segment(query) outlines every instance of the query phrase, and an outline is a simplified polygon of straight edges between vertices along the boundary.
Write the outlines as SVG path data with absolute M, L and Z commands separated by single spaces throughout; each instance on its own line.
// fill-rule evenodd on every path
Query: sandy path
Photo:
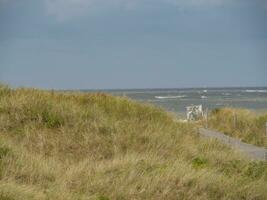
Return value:
M 246 154 L 246 155 L 252 159 L 257 160 L 263 160 L 267 161 L 267 150 L 264 148 L 258 147 L 250 144 L 244 143 L 239 140 L 228 136 L 222 133 L 215 131 L 202 128 L 199 129 L 199 134 L 202 136 L 211 138 L 215 138 L 221 141 L 226 144 L 231 146 Z

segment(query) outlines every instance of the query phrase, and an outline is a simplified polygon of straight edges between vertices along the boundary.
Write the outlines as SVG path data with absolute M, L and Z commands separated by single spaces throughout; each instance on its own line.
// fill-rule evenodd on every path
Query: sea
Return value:
M 103 90 L 101 92 L 111 93 L 112 95 L 119 96 L 123 96 L 141 102 L 152 104 L 173 113 L 179 117 L 184 118 L 186 115 L 186 107 L 193 105 L 202 105 L 204 109 L 208 109 L 211 110 L 215 108 L 229 107 L 249 109 L 258 113 L 267 113 L 267 87 L 251 87 L 247 88 L 241 87 L 243 88 L 191 88 L 181 89 L 177 88 L 165 89 L 145 89 Z

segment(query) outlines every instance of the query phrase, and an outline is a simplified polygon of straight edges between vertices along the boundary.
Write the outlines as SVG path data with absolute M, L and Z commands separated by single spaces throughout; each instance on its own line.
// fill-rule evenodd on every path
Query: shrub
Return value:
M 0 97 L 7 96 L 9 96 L 11 93 L 11 89 L 6 85 L 0 84 Z
M 250 162 L 248 166 L 247 165 L 244 171 L 244 175 L 254 179 L 258 179 L 262 177 L 267 171 L 267 166 L 266 162 L 261 161 L 257 162 Z
M 192 164 L 193 168 L 198 169 L 206 167 L 208 162 L 207 159 L 206 159 L 202 157 L 197 157 L 192 160 Z
M 110 200 L 108 197 L 104 196 L 99 196 L 99 198 L 98 196 L 96 200 Z
M 10 152 L 10 149 L 6 147 L 0 147 L 0 159 L 1 159 L 5 156 Z
M 64 123 L 64 118 L 59 114 L 55 112 L 52 111 L 54 110 L 43 110 L 41 113 L 42 122 L 49 128 L 57 128 L 63 125 Z
M 7 194 L 5 194 L 1 192 L 0 193 L 0 200 L 14 200 L 16 199 Z

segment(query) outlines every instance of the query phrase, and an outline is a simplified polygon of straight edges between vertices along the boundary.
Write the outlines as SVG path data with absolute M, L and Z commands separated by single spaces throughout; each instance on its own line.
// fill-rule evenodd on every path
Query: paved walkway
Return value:
M 267 161 L 267 149 L 255 146 L 250 144 L 244 143 L 239 140 L 228 136 L 222 133 L 215 131 L 202 128 L 200 128 L 199 131 L 200 135 L 205 137 L 214 138 L 215 138 L 223 142 L 224 143 L 229 145 L 239 150 L 244 153 L 249 157 L 252 159 L 257 160 L 263 160 Z

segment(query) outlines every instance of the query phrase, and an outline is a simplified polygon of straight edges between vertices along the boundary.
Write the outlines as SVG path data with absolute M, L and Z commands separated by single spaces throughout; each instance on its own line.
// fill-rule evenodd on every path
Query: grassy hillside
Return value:
M 21 89 L 13 90 L 1 85 L 0 93 L 0 200 L 23 200 L 27 199 L 46 200 L 88 200 L 94 200 L 159 199 L 197 199 L 201 200 L 212 199 L 267 199 L 267 168 L 266 163 L 248 161 L 225 146 L 215 141 L 199 139 L 193 125 L 174 122 L 172 117 L 163 111 L 148 105 L 144 105 L 125 99 L 102 94 L 62 93 L 29 89 Z
M 263 115 L 258 115 L 248 110 L 228 108 L 218 109 L 213 110 L 210 114 L 208 123 L 210 128 L 216 129 L 223 132 L 228 135 L 238 138 L 245 142 L 253 144 L 260 146 L 263 146 L 267 148 L 267 137 L 266 130 L 267 114 Z

